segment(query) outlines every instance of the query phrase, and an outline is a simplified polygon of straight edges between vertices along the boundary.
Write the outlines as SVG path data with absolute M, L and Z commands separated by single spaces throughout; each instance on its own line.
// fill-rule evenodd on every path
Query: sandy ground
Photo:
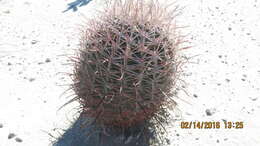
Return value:
M 188 102 L 178 100 L 178 119 L 171 128 L 169 135 L 172 145 L 188 146 L 193 145 L 218 145 L 229 146 L 246 145 L 255 146 L 260 145 L 260 39 L 260 0 L 228 0 L 224 1 L 218 0 L 213 1 L 199 0 L 188 0 L 177 2 L 186 7 L 179 19 L 182 24 L 190 26 L 183 31 L 191 34 L 187 38 L 194 47 L 184 52 L 187 56 L 194 56 L 191 62 L 185 66 L 185 80 L 187 84 L 185 88 L 188 94 L 180 93 L 180 97 Z M 61 128 L 66 129 L 76 116 L 75 112 L 76 102 L 61 110 L 57 111 L 68 99 L 65 95 L 61 96 L 71 81 L 65 73 L 72 72 L 66 56 L 73 54 L 73 49 L 78 48 L 78 29 L 84 20 L 82 16 L 91 17 L 93 13 L 93 9 L 99 7 L 98 2 L 92 2 L 75 12 L 70 11 L 62 13 L 69 1 L 62 0 L 58 1 L 44 0 L 0 0 L 0 87 L 1 91 L 0 102 L 0 146 L 49 146 L 54 136 L 58 136 L 62 133 Z M 191 122 L 213 121 L 222 123 L 220 129 L 182 129 L 179 124 L 184 121 Z M 224 121 L 243 122 L 243 129 L 232 128 L 227 130 L 224 126 Z

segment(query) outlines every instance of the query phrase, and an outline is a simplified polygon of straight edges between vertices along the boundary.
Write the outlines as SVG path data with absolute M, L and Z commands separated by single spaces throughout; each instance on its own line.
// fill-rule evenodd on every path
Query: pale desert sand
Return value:
M 188 56 L 194 56 L 190 63 L 185 66 L 185 88 L 188 94 L 180 93 L 179 97 L 188 102 L 178 100 L 178 109 L 175 114 L 179 116 L 170 130 L 169 136 L 172 146 L 177 145 L 183 146 L 196 145 L 214 145 L 233 146 L 242 145 L 255 146 L 260 145 L 260 46 L 260 1 L 256 0 L 217 0 L 213 1 L 199 0 L 178 1 L 181 6 L 185 6 L 183 13 L 179 18 L 181 24 L 190 26 L 184 29 L 185 33 L 190 33 L 187 38 L 194 47 L 184 52 Z M 68 76 L 64 72 L 70 73 L 71 69 L 66 56 L 73 54 L 73 49 L 77 49 L 79 41 L 79 33 L 78 29 L 83 22 L 83 16 L 91 18 L 94 9 L 99 7 L 99 2 L 92 2 L 86 6 L 82 7 L 76 12 L 69 11 L 65 13 L 61 13 L 71 1 L 31 0 L 0 0 L 0 87 L 1 91 L 0 106 L 0 146 L 49 146 L 54 137 L 63 134 L 61 129 L 65 129 L 79 116 L 76 112 L 77 103 L 72 104 L 58 111 L 59 107 L 68 101 L 67 95 L 61 96 L 70 81 Z M 221 129 L 181 129 L 180 125 L 181 121 L 213 121 L 221 123 Z M 244 122 L 244 129 L 225 129 L 222 121 Z

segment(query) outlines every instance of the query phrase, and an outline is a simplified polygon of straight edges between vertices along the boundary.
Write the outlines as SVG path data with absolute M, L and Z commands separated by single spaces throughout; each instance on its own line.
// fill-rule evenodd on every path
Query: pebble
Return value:
M 224 138 L 224 141 L 227 141 L 228 139 L 229 138 Z
M 32 39 L 31 44 L 35 44 L 39 41 L 34 40 L 33 41 Z
M 44 61 L 47 63 L 51 62 L 52 61 L 48 58 Z
M 22 142 L 22 139 L 17 137 L 16 139 L 15 137 L 15 141 L 18 142 Z
M 195 94 L 193 94 L 193 97 L 197 98 L 198 96 Z
M 30 78 L 29 81 L 31 82 L 35 80 L 35 78 Z
M 252 101 L 256 101 L 258 98 L 257 97 L 255 98 L 249 97 Z
M 214 114 L 215 113 L 215 109 L 206 109 L 206 111 L 205 111 L 207 116 L 210 116 Z
M 10 133 L 8 136 L 8 139 L 11 139 L 15 137 L 16 135 L 14 133 Z
M 226 79 L 225 78 L 226 82 L 230 82 L 230 79 Z
M 0 128 L 3 128 L 3 124 L 0 123 Z

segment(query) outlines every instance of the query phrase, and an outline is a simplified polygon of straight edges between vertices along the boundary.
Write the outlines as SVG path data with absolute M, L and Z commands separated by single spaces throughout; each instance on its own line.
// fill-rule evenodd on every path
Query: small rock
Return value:
M 199 140 L 199 138 L 195 138 L 195 140 Z
M 33 40 L 32 39 L 31 44 L 35 44 L 39 41 L 36 40 Z
M 7 65 L 9 66 L 12 65 L 9 61 Z
M 205 111 L 207 116 L 210 116 L 214 114 L 215 113 L 215 109 L 206 109 L 206 111 Z
M 257 97 L 255 98 L 249 97 L 252 101 L 256 101 L 258 98 Z
M 15 137 L 15 141 L 18 142 L 22 142 L 22 139 L 17 137 L 16 139 Z
M 212 114 L 208 108 L 206 111 L 206 115 L 209 116 L 213 115 Z
M 230 31 L 233 29 L 230 27 L 227 29 Z
M 0 128 L 3 128 L 3 124 L 0 123 Z
M 224 141 L 227 141 L 228 139 L 229 138 L 224 138 Z
M 197 98 L 198 96 L 195 94 L 193 94 L 193 97 Z
M 230 82 L 230 79 L 225 79 L 226 82 Z
M 242 78 L 241 80 L 244 81 L 246 80 Z
M 31 82 L 35 80 L 35 78 L 30 78 L 29 81 Z
M 8 139 L 11 139 L 15 137 L 16 135 L 14 133 L 10 133 L 8 136 Z
M 45 61 L 46 63 L 51 62 L 51 61 L 48 57 Z
M 216 142 L 219 143 L 219 142 L 218 138 Z

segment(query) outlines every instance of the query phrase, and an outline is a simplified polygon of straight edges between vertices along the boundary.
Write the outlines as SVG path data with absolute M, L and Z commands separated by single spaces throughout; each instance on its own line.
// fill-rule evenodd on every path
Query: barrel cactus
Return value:
M 176 86 L 182 62 L 178 54 L 179 51 L 183 49 L 180 44 L 184 41 L 178 33 L 175 19 L 176 13 L 176 7 L 164 7 L 159 2 L 151 0 L 150 1 L 136 0 L 109 1 L 108 6 L 99 16 L 87 23 L 83 28 L 80 47 L 77 56 L 73 60 L 74 64 L 73 81 L 72 88 L 76 95 L 75 99 L 82 105 L 82 115 L 95 119 L 95 124 L 120 127 L 130 127 L 151 119 L 155 117 L 168 106 L 175 106 L 175 102 L 172 98 L 172 94 Z

